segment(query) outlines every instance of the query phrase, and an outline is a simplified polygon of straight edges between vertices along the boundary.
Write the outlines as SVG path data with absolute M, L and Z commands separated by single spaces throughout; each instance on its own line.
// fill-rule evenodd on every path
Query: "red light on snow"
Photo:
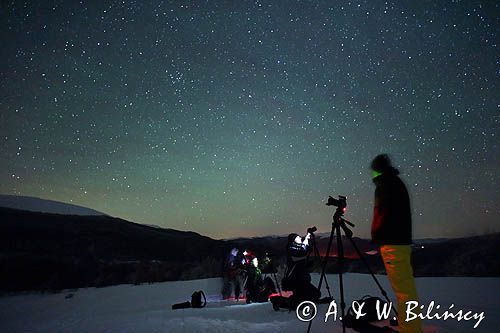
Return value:
M 344 214 L 347 210 L 347 208 L 345 206 L 343 209 Z

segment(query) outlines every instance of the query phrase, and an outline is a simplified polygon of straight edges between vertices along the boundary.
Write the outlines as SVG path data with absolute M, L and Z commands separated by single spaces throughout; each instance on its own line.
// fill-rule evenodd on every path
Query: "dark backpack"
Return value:
M 356 329 L 370 322 L 380 321 L 379 320 L 377 312 L 376 307 L 377 302 L 379 302 L 381 311 L 387 302 L 378 297 L 366 295 L 362 299 L 356 300 L 359 304 L 364 303 L 363 310 L 362 312 L 366 315 L 356 319 L 356 315 L 352 307 L 352 305 L 348 310 L 346 316 L 346 326 L 351 328 Z
M 205 307 L 207 303 L 206 301 L 206 297 L 203 291 L 201 290 L 194 292 L 191 297 L 191 307 L 194 308 L 201 308 Z M 204 301 L 202 304 L 202 297 L 203 296 Z

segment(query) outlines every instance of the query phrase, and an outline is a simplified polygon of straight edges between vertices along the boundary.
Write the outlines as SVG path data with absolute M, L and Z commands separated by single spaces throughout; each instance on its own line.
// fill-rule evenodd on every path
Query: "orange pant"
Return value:
M 406 301 L 418 301 L 418 299 L 411 261 L 411 249 L 410 245 L 384 245 L 380 247 L 380 251 L 386 270 L 386 272 L 392 288 L 396 296 L 397 300 L 398 321 L 399 325 L 398 331 L 401 333 L 422 333 L 422 322 L 419 318 L 406 322 Z M 415 309 L 413 312 L 418 313 Z

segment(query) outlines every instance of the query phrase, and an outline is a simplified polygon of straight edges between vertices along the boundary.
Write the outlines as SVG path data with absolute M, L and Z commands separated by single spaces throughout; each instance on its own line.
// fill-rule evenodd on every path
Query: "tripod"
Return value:
M 368 270 L 387 302 L 390 302 L 386 292 L 381 285 L 370 268 L 359 249 L 352 238 L 353 233 L 347 225 L 354 227 L 355 225 L 342 217 L 344 213 L 344 207 L 338 207 L 338 205 L 333 217 L 332 227 L 327 249 L 326 255 L 323 261 L 321 274 L 318 288 L 320 291 L 324 279 L 325 280 L 328 292 L 331 296 L 327 280 L 325 275 L 325 271 L 331 248 L 334 235 L 336 235 L 338 262 L 338 270 L 340 294 L 340 300 L 342 328 L 342 332 L 345 333 L 345 304 L 344 293 L 343 276 L 344 250 L 342 240 L 341 230 L 343 231 L 346 237 L 351 243 L 359 257 Z M 312 319 L 309 323 L 307 332 L 309 333 L 312 325 Z M 394 308 L 393 310 L 397 317 L 397 313 Z
M 266 278 L 269 273 L 274 279 L 276 288 L 278 289 L 280 297 L 281 295 L 282 297 L 282 292 L 279 284 L 278 281 L 276 273 L 277 273 L 277 269 L 275 268 L 274 263 L 272 259 L 269 259 L 269 263 L 266 268 L 267 268 L 267 270 L 263 270 L 264 278 Z
M 320 254 L 318 249 L 317 246 L 315 237 L 314 233 L 311 233 L 312 238 L 311 238 L 314 251 L 314 254 L 316 258 L 320 258 Z M 327 279 L 325 277 L 325 282 L 327 291 L 329 296 L 329 298 L 333 299 L 330 291 L 330 287 Z M 321 286 L 322 285 L 318 286 L 321 287 Z M 318 290 L 320 290 L 319 288 Z

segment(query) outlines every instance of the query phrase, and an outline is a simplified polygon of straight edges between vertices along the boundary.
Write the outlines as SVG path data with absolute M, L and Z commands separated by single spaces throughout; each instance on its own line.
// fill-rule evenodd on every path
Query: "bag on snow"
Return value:
M 356 320 L 356 315 L 352 307 L 352 306 L 348 309 L 345 322 L 347 327 L 350 327 L 356 330 L 357 326 L 362 326 L 366 323 L 374 322 L 379 320 L 376 308 L 378 301 L 379 305 L 381 311 L 387 302 L 378 297 L 374 297 L 369 295 L 367 295 L 362 298 L 358 300 L 356 300 L 359 304 L 364 303 L 363 312 L 365 315 Z
M 191 306 L 194 308 L 201 308 L 205 307 L 207 303 L 206 301 L 206 297 L 203 291 L 201 290 L 194 292 L 191 297 Z M 201 299 L 203 295 L 204 302 L 202 304 L 202 300 Z
M 189 307 L 196 308 L 201 308 L 205 307 L 207 303 L 206 301 L 206 297 L 203 291 L 199 290 L 194 292 L 191 297 L 191 302 L 188 301 L 172 305 L 172 310 L 178 309 L 191 308 Z M 202 295 L 204 300 L 202 304 L 202 302 Z

